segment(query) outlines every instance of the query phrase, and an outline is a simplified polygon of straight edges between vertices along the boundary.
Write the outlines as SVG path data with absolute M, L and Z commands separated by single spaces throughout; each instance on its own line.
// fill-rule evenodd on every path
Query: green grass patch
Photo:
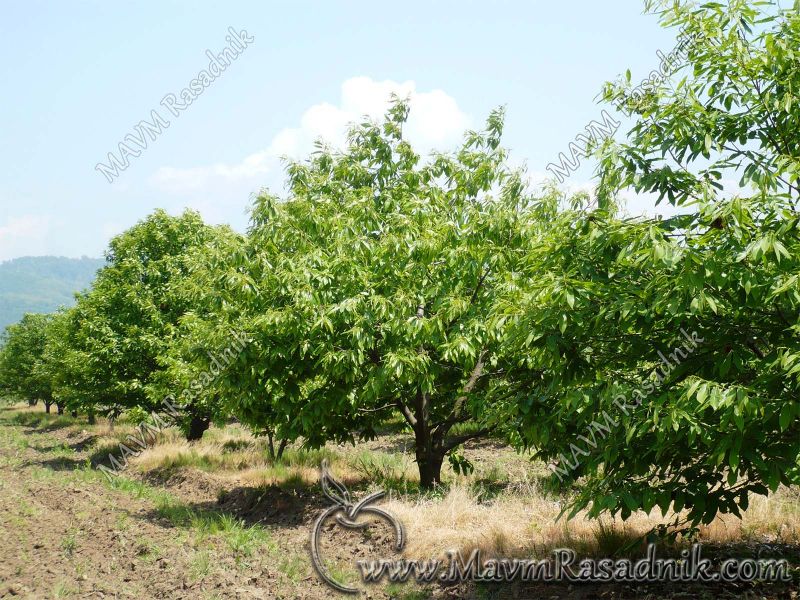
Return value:
M 309 575 L 308 559 L 306 554 L 301 555 L 289 552 L 291 553 L 282 553 L 278 563 L 278 569 L 280 573 L 292 582 L 297 583 Z
M 64 553 L 68 558 L 72 556 L 77 545 L 77 531 L 72 527 L 62 539 L 61 543 L 61 547 Z
M 213 537 L 223 540 L 238 560 L 252 556 L 256 549 L 266 547 L 269 552 L 273 552 L 277 547 L 270 532 L 266 529 L 257 525 L 249 526 L 243 521 L 228 513 L 208 510 L 198 510 L 180 501 L 167 491 L 153 487 L 145 483 L 119 475 L 109 480 L 103 473 L 89 467 L 80 468 L 78 476 L 83 481 L 101 481 L 110 488 L 127 493 L 137 498 L 151 501 L 155 506 L 157 515 L 176 527 L 190 530 L 201 539 Z
M 194 554 L 189 565 L 189 577 L 191 581 L 196 582 L 202 580 L 210 573 L 212 561 L 211 556 L 208 551 L 204 550 L 194 552 Z
M 387 584 L 383 591 L 393 600 L 427 600 L 431 596 L 430 592 L 412 583 L 398 583 L 395 582 Z
M 364 449 L 348 456 L 347 460 L 351 467 L 362 475 L 370 482 L 382 486 L 389 486 L 393 483 L 406 477 L 413 465 L 410 458 L 403 454 L 382 452 Z
M 358 573 L 334 561 L 325 561 L 325 566 L 333 579 L 340 584 L 350 587 L 355 586 L 359 581 L 359 577 Z
M 270 532 L 264 528 L 256 525 L 248 526 L 243 520 L 239 519 L 228 513 L 213 511 L 197 510 L 183 503 L 170 500 L 159 502 L 156 509 L 159 516 L 167 520 L 176 527 L 190 529 L 201 539 L 212 537 L 222 539 L 237 559 L 251 557 L 256 549 L 265 547 L 272 553 L 277 547 Z
M 282 458 L 274 460 L 275 465 L 281 465 L 299 467 L 307 467 L 318 468 L 323 459 L 333 463 L 338 458 L 337 454 L 332 450 L 327 448 L 313 449 L 304 449 L 287 447 L 284 451 Z
M 149 562 L 155 561 L 161 556 L 162 552 L 159 546 L 144 536 L 141 536 L 137 539 L 135 548 L 136 554 L 139 559 Z
M 68 415 L 49 414 L 42 412 L 20 412 L 13 415 L 10 421 L 14 424 L 39 429 L 51 430 L 63 428 L 75 424 L 76 420 Z

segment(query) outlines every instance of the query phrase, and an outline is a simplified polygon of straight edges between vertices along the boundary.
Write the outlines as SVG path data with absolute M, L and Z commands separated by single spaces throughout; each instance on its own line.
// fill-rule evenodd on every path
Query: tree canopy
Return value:
M 752 494 L 799 482 L 800 432 L 798 317 L 798 165 L 798 40 L 800 16 L 796 10 L 782 11 L 770 3 L 710 3 L 698 8 L 682 3 L 652 3 L 668 27 L 680 27 L 692 38 L 687 64 L 672 79 L 633 95 L 627 81 L 607 86 L 605 98 L 625 107 L 635 121 L 624 143 L 607 142 L 600 150 L 600 209 L 590 212 L 563 213 L 529 258 L 543 274 L 525 297 L 526 364 L 536 375 L 530 386 L 537 391 L 518 405 L 524 438 L 561 478 L 587 477 L 574 509 L 591 505 L 593 514 L 609 511 L 626 517 L 638 509 L 688 509 L 689 523 L 709 522 L 719 512 L 739 514 Z M 614 211 L 620 194 L 630 188 L 682 207 L 683 215 L 667 219 L 625 219 Z
M 3 334 L 0 346 L 0 392 L 12 397 L 33 401 L 44 401 L 48 411 L 53 401 L 52 381 L 42 369 L 42 357 L 47 339 L 47 328 L 53 317 L 48 315 L 28 313 L 18 322 L 7 327 Z
M 443 459 L 466 441 L 503 428 L 499 410 L 509 376 L 502 368 L 503 322 L 489 319 L 504 291 L 518 280 L 517 265 L 527 252 L 526 229 L 531 226 L 532 200 L 526 193 L 520 175 L 506 166 L 506 153 L 500 146 L 502 111 L 491 114 L 484 132 L 469 132 L 460 151 L 423 161 L 402 136 L 409 106 L 398 99 L 382 123 L 363 122 L 351 130 L 348 147 L 341 153 L 322 147 L 307 162 L 290 164 L 289 198 L 284 202 L 264 193 L 256 203 L 246 252 L 217 278 L 227 305 L 235 306 L 229 325 L 245 329 L 254 340 L 236 369 L 229 371 L 225 395 L 237 397 L 233 411 L 245 421 L 292 439 L 302 436 L 309 445 L 371 436 L 392 413 L 401 414 L 414 434 L 422 486 L 437 484 Z M 459 455 L 453 455 L 454 465 L 469 468 Z
M 187 211 L 176 218 L 159 209 L 143 221 L 111 240 L 106 257 L 108 263 L 99 273 L 91 290 L 79 296 L 77 305 L 69 312 L 68 334 L 71 342 L 65 350 L 63 363 L 68 375 L 61 378 L 64 394 L 93 410 L 114 416 L 125 410 L 138 407 L 148 411 L 160 408 L 158 399 L 147 391 L 155 384 L 154 378 L 162 369 L 162 364 L 176 335 L 180 320 L 194 308 L 187 282 L 190 277 L 190 254 L 210 242 L 226 228 L 216 229 L 205 224 L 197 213 Z

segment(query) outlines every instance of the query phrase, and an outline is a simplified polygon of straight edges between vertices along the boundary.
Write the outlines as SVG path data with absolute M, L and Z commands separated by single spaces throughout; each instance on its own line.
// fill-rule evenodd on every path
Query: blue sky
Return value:
M 363 112 L 378 113 L 391 89 L 412 94 L 413 139 L 423 148 L 453 148 L 465 127 L 478 127 L 490 110 L 502 104 L 507 107 L 505 144 L 536 178 L 600 112 L 595 100 L 603 83 L 630 68 L 636 81 L 658 66 L 657 50 L 668 52 L 675 44 L 675 31 L 661 29 L 638 0 L 607 2 L 361 2 L 228 2 L 224 4 L 163 2 L 40 2 L 4 1 L 0 33 L 2 94 L 0 98 L 0 261 L 26 255 L 100 256 L 110 238 L 160 206 L 176 214 L 184 207 L 197 208 L 210 222 L 226 222 L 243 231 L 251 195 L 262 187 L 282 192 L 281 153 L 301 157 L 320 133 L 335 142 L 346 122 Z M 159 103 L 167 93 L 179 94 L 210 63 L 205 50 L 217 53 L 227 46 L 228 27 L 245 31 L 255 40 L 176 118 Z M 95 167 L 155 108 L 171 123 L 111 184 Z M 570 186 L 587 185 L 593 171 L 588 163 L 569 179 Z

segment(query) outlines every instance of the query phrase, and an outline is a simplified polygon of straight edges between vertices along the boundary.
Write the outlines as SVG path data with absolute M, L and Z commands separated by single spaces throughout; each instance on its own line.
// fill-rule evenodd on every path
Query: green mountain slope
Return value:
M 104 259 L 86 258 L 75 259 L 62 257 L 46 256 L 44 257 L 23 257 L 0 263 L 0 330 L 17 321 L 27 312 L 50 312 L 63 305 L 72 305 L 74 301 L 74 293 L 84 289 L 92 282 L 98 269 L 104 264 Z

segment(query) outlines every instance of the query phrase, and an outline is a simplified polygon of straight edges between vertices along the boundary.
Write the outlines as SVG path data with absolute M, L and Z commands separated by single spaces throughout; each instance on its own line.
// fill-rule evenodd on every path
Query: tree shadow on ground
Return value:
M 91 435 L 72 444 L 60 443 L 52 444 L 48 446 L 31 446 L 31 448 L 41 453 L 57 452 L 65 449 L 65 448 L 75 452 L 82 452 L 92 447 L 98 438 L 96 435 Z
M 312 486 L 302 485 L 273 485 L 261 487 L 237 487 L 220 494 L 216 503 L 211 503 L 208 508 L 230 513 L 250 524 L 259 524 L 267 526 L 295 526 L 305 522 L 310 522 L 331 503 L 321 492 L 321 488 L 316 484 Z
M 239 487 L 221 492 L 217 500 L 193 502 L 177 502 L 173 505 L 159 506 L 142 514 L 141 517 L 163 526 L 180 526 L 183 521 L 231 518 L 249 527 L 258 526 L 269 528 L 294 528 L 313 521 L 330 504 L 317 486 L 302 488 L 291 488 L 272 485 L 265 487 Z
M 43 433 L 55 431 L 76 425 L 78 422 L 71 417 L 65 416 L 53 416 L 42 413 L 20 413 L 8 420 L 9 424 L 23 427 L 28 429 L 30 433 Z
M 26 461 L 21 465 L 23 468 L 28 467 L 36 467 L 49 469 L 55 471 L 73 471 L 85 467 L 85 461 L 86 460 L 68 457 L 58 457 L 44 460 L 32 460 Z

